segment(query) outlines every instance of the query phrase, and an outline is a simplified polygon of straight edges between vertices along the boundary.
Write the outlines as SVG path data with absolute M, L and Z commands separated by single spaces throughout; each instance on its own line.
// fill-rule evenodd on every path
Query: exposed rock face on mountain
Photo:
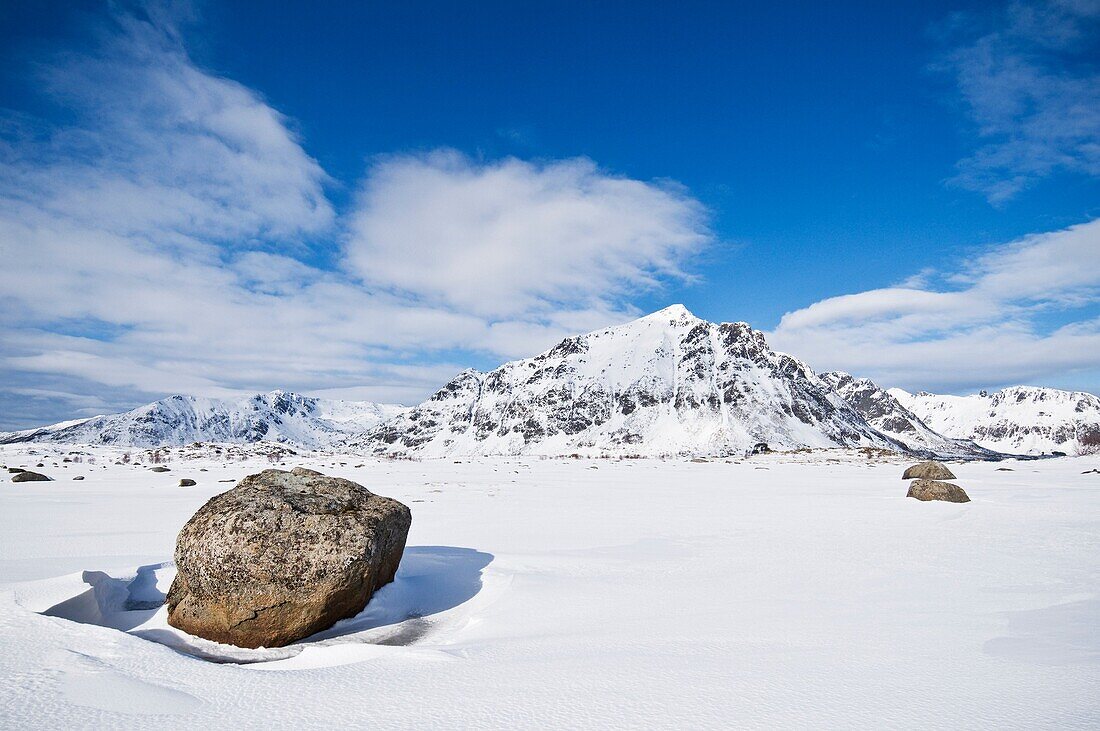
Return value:
M 1010 453 L 1039 454 L 1061 451 L 1072 455 L 1100 447 L 1100 398 L 1092 394 L 1037 387 L 1016 386 L 990 394 L 985 392 L 968 396 L 949 396 L 926 393 L 911 394 L 900 389 L 891 389 L 890 394 L 933 429 L 951 437 L 971 439 L 984 447 Z
M 540 356 L 508 363 L 488 373 L 465 370 L 426 402 L 372 430 L 360 444 L 379 453 L 436 456 L 452 454 L 567 454 L 575 452 L 654 455 L 669 454 L 741 454 L 763 441 L 773 448 L 870 446 L 899 450 L 903 446 L 875 430 L 863 417 L 798 359 L 770 350 L 762 334 L 743 323 L 709 324 L 676 305 L 626 324 L 567 339 Z
M 361 611 L 375 591 L 394 579 L 412 520 L 409 509 L 398 501 L 376 495 L 356 483 L 299 468 L 290 472 L 272 469 L 242 479 L 235 488 L 212 498 L 190 519 L 178 535 L 175 556 L 178 572 L 167 597 L 170 625 L 211 640 L 246 647 L 281 646 L 310 635 Z
M 959 503 L 970 502 L 969 498 L 963 489 L 954 484 L 930 479 L 917 479 L 912 482 L 907 493 L 908 497 L 923 501 L 943 501 Z
M 854 377 L 842 371 L 822 373 L 820 378 L 827 383 L 867 420 L 877 430 L 901 442 L 916 451 L 925 450 L 944 457 L 949 456 L 988 458 L 999 456 L 967 439 L 953 439 L 935 431 L 888 392 L 880 388 L 871 379 Z
M 173 396 L 121 414 L 94 417 L 88 420 L 0 435 L 0 443 L 40 441 L 144 447 L 179 446 L 199 441 L 242 443 L 265 441 L 280 442 L 309 447 L 329 446 L 340 442 L 350 434 L 361 433 L 402 411 L 404 407 L 370 403 L 327 400 L 279 391 L 237 399 L 220 399 L 185 396 Z

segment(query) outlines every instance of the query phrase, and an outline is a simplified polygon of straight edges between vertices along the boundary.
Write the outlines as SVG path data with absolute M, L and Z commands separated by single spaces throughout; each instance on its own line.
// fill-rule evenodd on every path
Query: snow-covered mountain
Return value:
M 427 401 L 373 429 L 358 446 L 383 454 L 442 455 L 611 453 L 649 455 L 678 454 L 740 454 L 762 441 L 774 448 L 868 446 L 896 449 L 904 446 L 875 430 L 863 417 L 799 360 L 771 350 L 760 332 L 743 323 L 712 324 L 696 317 L 679 304 L 626 324 L 567 339 L 537 357 L 509 362 L 490 372 L 463 371 Z
M 858 378 L 840 370 L 820 374 L 820 378 L 828 384 L 880 432 L 903 443 L 913 450 L 927 450 L 942 456 L 992 458 L 998 455 L 968 439 L 948 437 L 932 429 L 892 395 L 867 378 Z
M 144 447 L 175 446 L 199 442 L 245 443 L 263 441 L 280 442 L 306 447 L 323 447 L 338 444 L 350 435 L 359 434 L 402 412 L 405 407 L 372 403 L 320 399 L 281 391 L 234 399 L 206 398 L 177 395 L 151 403 L 121 414 L 98 416 L 89 419 L 0 435 L 0 443 L 40 441 Z
M 1100 446 L 1100 398 L 1090 393 L 1027 386 L 1014 386 L 991 394 L 986 392 L 967 396 L 936 395 L 925 392 L 914 394 L 898 389 L 891 389 L 889 393 L 933 429 L 947 436 L 972 440 L 985 447 L 999 451 L 1024 454 L 1041 454 L 1059 451 L 1072 455 Z

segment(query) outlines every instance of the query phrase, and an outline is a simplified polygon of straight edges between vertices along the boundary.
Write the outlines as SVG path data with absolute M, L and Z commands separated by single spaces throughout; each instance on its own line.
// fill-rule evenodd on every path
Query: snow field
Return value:
M 904 462 L 828 451 L 726 462 L 503 459 L 395 461 L 317 455 L 294 463 L 350 479 L 411 505 L 414 521 L 398 580 L 381 591 L 361 615 L 288 649 L 245 651 L 190 638 L 167 626 L 155 601 L 170 580 L 175 532 L 204 501 L 268 462 L 176 461 L 164 475 L 133 466 L 41 468 L 57 481 L 0 486 L 0 727 L 175 727 L 193 722 L 246 728 L 344 726 L 385 728 L 464 727 L 1004 727 L 1094 728 L 1100 721 L 1096 690 L 1100 685 L 1100 475 L 1098 458 L 950 465 L 973 501 L 959 506 L 905 499 Z M 39 444 L 0 448 L 4 464 L 52 463 Z M 198 480 L 196 488 L 177 488 L 181 476 Z M 100 465 L 116 452 L 97 447 Z

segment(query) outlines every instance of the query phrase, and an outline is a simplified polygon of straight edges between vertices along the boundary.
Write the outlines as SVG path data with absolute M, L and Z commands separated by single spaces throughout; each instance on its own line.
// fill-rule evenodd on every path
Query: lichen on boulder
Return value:
M 902 479 L 916 479 L 943 480 L 956 479 L 955 475 L 944 465 L 938 461 L 929 460 L 909 467 L 904 473 Z
M 969 498 L 962 488 L 954 484 L 928 479 L 917 479 L 912 482 L 906 496 L 923 501 L 945 501 L 959 503 L 970 502 Z
M 272 469 L 243 478 L 236 487 L 211 499 L 188 521 L 178 536 L 175 554 L 178 573 L 167 596 L 170 625 L 209 640 L 250 648 L 283 646 L 361 612 L 375 591 L 394 579 L 412 520 L 410 510 L 399 501 L 376 495 L 354 482 L 298 468 L 290 472 Z

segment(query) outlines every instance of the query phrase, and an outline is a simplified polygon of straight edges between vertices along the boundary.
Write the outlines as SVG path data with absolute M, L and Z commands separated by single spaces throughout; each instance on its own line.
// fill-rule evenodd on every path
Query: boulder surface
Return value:
M 904 473 L 902 479 L 918 479 L 939 480 L 956 479 L 955 475 L 943 464 L 936 461 L 925 461 L 909 467 Z
M 245 477 L 232 489 L 209 500 L 184 526 L 177 539 L 175 557 L 178 573 L 167 596 L 170 625 L 209 640 L 250 648 L 283 646 L 317 632 L 361 611 L 375 591 L 395 578 L 411 522 L 411 511 L 399 501 L 376 495 L 354 482 L 298 468 L 290 472 L 273 469 Z
M 907 497 L 915 498 L 922 501 L 938 500 L 959 503 L 970 502 L 969 498 L 963 489 L 954 484 L 928 479 L 917 479 L 912 482 L 907 493 Z
M 44 481 L 49 481 L 52 479 L 40 473 L 24 470 L 16 473 L 12 476 L 12 482 Z

